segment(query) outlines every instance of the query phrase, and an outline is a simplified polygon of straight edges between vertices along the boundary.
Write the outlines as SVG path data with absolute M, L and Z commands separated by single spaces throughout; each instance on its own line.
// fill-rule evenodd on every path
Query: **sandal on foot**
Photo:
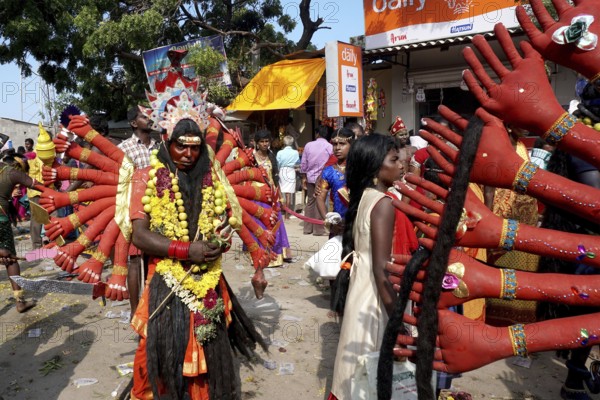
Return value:
M 600 351 L 595 345 L 594 348 L 591 350 L 589 355 L 588 358 L 595 361 L 600 361 Z
M 561 399 L 566 400 L 592 400 L 592 398 L 590 397 L 585 389 L 578 390 L 576 389 L 571 389 L 563 385 L 560 392 Z
M 600 362 L 596 361 L 592 362 L 590 366 L 590 371 L 585 367 L 574 366 L 571 360 L 566 362 L 567 368 L 571 371 L 577 374 L 578 378 L 584 382 L 588 389 L 592 394 L 596 394 L 600 393 Z
M 589 378 L 585 379 L 584 381 L 589 390 L 592 394 L 596 394 L 600 393 L 600 361 L 593 361 L 590 365 L 590 374 Z

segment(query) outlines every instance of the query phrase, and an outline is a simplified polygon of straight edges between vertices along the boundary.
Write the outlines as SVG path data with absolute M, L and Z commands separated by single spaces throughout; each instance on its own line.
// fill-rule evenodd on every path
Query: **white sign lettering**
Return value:
M 405 8 L 409 6 L 414 7 L 414 0 L 373 0 L 373 5 L 372 7 L 374 12 L 379 13 L 383 12 L 387 9 L 391 10 L 395 10 L 401 8 Z M 425 6 L 426 0 L 419 0 L 419 6 L 415 11 L 421 11 Z
M 346 48 L 341 52 L 342 60 L 344 61 L 351 62 L 355 67 L 357 60 L 357 56 L 351 48 Z

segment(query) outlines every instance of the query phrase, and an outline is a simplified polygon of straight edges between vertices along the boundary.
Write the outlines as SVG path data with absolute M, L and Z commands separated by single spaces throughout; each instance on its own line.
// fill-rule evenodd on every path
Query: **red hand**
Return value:
M 107 279 L 106 297 L 114 301 L 121 301 L 125 299 L 129 299 L 129 294 L 127 290 L 126 283 L 126 275 L 117 275 L 113 274 Z
M 80 137 L 84 137 L 92 128 L 90 124 L 89 120 L 86 116 L 82 115 L 74 115 L 69 118 L 71 119 L 67 130 L 74 132 Z
M 107 287 L 105 283 L 101 282 L 98 282 L 94 284 L 94 286 L 92 296 L 94 300 L 99 297 L 103 297 L 105 296 L 106 288 Z
M 531 0 L 530 3 L 536 18 L 542 27 L 542 32 L 534 25 L 526 11 L 521 5 L 516 10 L 519 22 L 536 50 L 541 53 L 544 58 L 568 67 L 580 73 L 590 79 L 594 78 L 600 71 L 600 47 L 587 51 L 581 50 L 573 44 L 559 45 L 552 40 L 553 33 L 559 28 L 569 26 L 573 18 L 582 15 L 592 15 L 596 21 L 589 28 L 590 32 L 600 36 L 600 9 L 596 0 L 583 0 L 575 1 L 575 7 L 568 4 L 566 0 L 556 0 L 552 1 L 559 17 L 557 22 L 550 14 L 541 0 Z
M 86 261 L 80 266 L 79 271 L 78 279 L 83 282 L 88 283 L 95 283 L 100 281 L 101 276 L 104 263 L 92 258 Z
M 473 182 L 495 187 L 511 188 L 517 172 L 523 161 L 518 155 L 510 142 L 507 131 L 501 121 L 479 107 L 476 112 L 476 116 L 484 122 L 484 126 L 472 169 L 470 179 Z M 454 150 L 443 141 L 426 131 L 421 131 L 421 136 L 432 145 L 428 147 L 428 151 L 436 163 L 449 174 L 453 174 L 455 169 L 453 164 L 442 157 L 435 149 L 436 148 L 448 156 L 452 161 L 457 162 L 458 151 Z M 462 137 L 444 126 L 432 120 L 426 119 L 427 127 L 459 148 L 462 142 Z M 439 110 L 441 115 L 461 130 L 465 130 L 468 122 L 447 107 L 440 105 Z
M 496 83 L 487 73 L 472 49 L 468 47 L 464 49 L 463 54 L 465 59 L 473 71 L 474 75 L 469 71 L 465 71 L 464 79 L 468 87 L 484 108 L 509 124 L 531 131 L 540 135 L 545 133 L 564 112 L 554 93 L 547 76 L 543 59 L 531 46 L 528 42 L 522 41 L 520 45 L 525 57 L 521 56 L 515 47 L 507 30 L 503 25 L 497 24 L 494 30 L 498 39 L 512 66 L 512 71 L 506 68 L 499 59 L 483 36 L 478 35 L 473 39 L 473 43 L 500 79 L 500 84 Z M 478 83 L 475 76 L 479 79 L 483 88 Z
M 472 228 L 468 229 L 464 235 L 457 240 L 457 245 L 468 247 L 481 248 L 497 248 L 499 244 L 503 220 L 492 213 L 477 197 L 470 189 L 468 189 L 464 207 L 470 214 L 478 214 L 481 218 L 477 224 Z M 433 226 L 426 225 L 420 222 L 415 222 L 415 225 L 430 238 L 434 239 L 437 235 L 437 227 L 439 224 L 439 217 L 435 216 L 425 217 L 426 214 L 407 204 L 402 202 L 393 202 L 394 205 L 406 214 L 427 222 Z M 404 185 L 399 185 L 400 192 L 423 206 L 432 210 L 438 214 L 442 214 L 443 210 L 441 204 L 430 200 L 426 201 L 424 196 L 415 191 L 410 189 Z M 433 193 L 441 199 L 445 199 L 448 192 L 433 183 L 409 174 L 406 177 L 407 182 L 420 186 L 424 189 Z M 441 174 L 440 177 L 445 183 L 449 184 L 449 179 Z
M 452 373 L 459 373 L 473 370 L 498 360 L 512 355 L 512 350 L 509 346 L 508 329 L 492 327 L 480 321 L 474 321 L 454 312 L 443 310 L 438 311 L 439 319 L 437 345 L 439 349 L 435 350 L 433 368 L 437 370 Z M 398 348 L 394 350 L 395 356 L 415 358 L 418 350 L 405 348 Z M 397 343 L 404 346 L 409 345 L 413 347 L 416 343 L 416 338 L 408 336 L 398 335 Z M 416 326 L 417 318 L 405 315 L 405 322 Z
M 452 250 L 449 259 L 449 264 L 460 263 L 464 265 L 464 275 L 461 279 L 465 283 L 468 290 L 468 297 L 459 297 L 455 296 L 452 290 L 442 290 L 438 304 L 438 308 L 442 309 L 463 304 L 468 301 L 474 299 L 498 296 L 500 283 L 500 274 L 498 269 L 489 267 L 470 257 L 466 254 L 460 251 Z M 406 266 L 411 256 L 407 256 L 393 255 L 394 261 L 387 264 L 385 269 L 390 273 L 389 280 L 394 286 L 394 290 L 399 290 Z M 424 288 L 424 281 L 427 279 L 426 266 L 423 271 L 419 271 L 410 294 L 410 299 L 418 303 L 422 303 L 422 296 Z M 420 243 L 426 247 L 432 249 L 435 243 L 428 239 L 421 239 Z

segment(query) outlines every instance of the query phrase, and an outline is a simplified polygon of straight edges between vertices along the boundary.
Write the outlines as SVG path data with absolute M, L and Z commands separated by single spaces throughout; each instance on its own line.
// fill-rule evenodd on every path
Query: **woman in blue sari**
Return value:
M 338 213 L 343 221 L 347 210 L 348 199 L 345 180 L 346 158 L 350 149 L 351 145 L 354 140 L 354 132 L 346 128 L 341 128 L 334 132 L 330 141 L 333 147 L 333 153 L 337 160 L 334 164 L 325 167 L 317 181 L 316 186 L 319 189 L 315 192 L 317 208 L 322 219 L 325 219 L 327 212 L 326 200 L 329 192 L 333 208 L 333 212 Z M 332 225 L 330 232 L 330 237 L 343 233 L 343 224 L 341 223 L 336 225 Z

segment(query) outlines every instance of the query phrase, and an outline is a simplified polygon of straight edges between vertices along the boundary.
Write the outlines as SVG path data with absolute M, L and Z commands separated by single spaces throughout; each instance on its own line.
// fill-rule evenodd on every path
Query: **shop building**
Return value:
M 471 45 L 471 39 L 477 34 L 484 35 L 504 63 L 510 68 L 493 33 L 494 24 L 501 22 L 509 29 L 515 43 L 526 39 L 516 21 L 514 0 L 500 0 L 492 2 L 482 2 L 459 0 L 426 0 L 390 1 L 385 8 L 382 1 L 364 0 L 365 31 L 363 59 L 365 86 L 374 78 L 379 90 L 379 104 L 383 98 L 383 110 L 379 110 L 374 129 L 379 132 L 386 132 L 395 116 L 401 116 L 409 130 L 419 130 L 421 118 L 436 116 L 438 105 L 443 104 L 466 116 L 470 116 L 478 106 L 478 102 L 468 90 L 462 79 L 462 71 L 468 67 L 462 55 L 463 48 Z M 550 79 L 560 103 L 566 106 L 575 96 L 576 73 L 568 69 L 549 62 Z M 490 76 L 495 77 L 493 71 L 486 67 Z M 403 5 L 395 9 L 390 7 L 397 4 Z

